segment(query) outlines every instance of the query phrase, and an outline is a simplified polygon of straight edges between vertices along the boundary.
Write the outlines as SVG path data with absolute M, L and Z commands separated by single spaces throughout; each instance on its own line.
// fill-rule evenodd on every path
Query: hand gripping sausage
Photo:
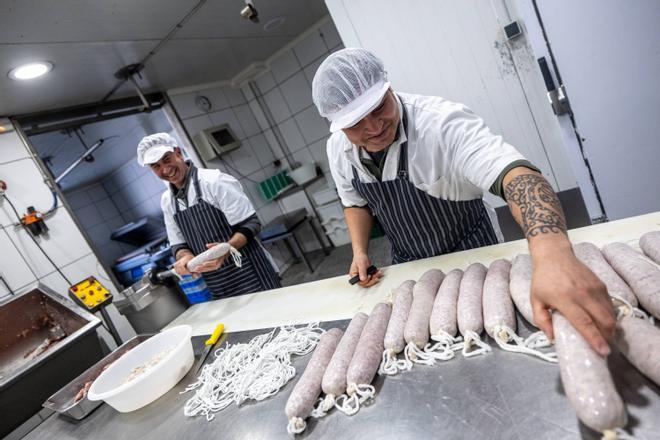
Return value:
M 457 322 L 460 332 L 464 338 L 463 355 L 467 357 L 473 356 L 491 351 L 490 346 L 481 340 L 480 335 L 483 329 L 482 295 L 484 282 L 487 271 L 486 267 L 480 263 L 472 263 L 464 272 L 459 288 L 459 295 L 457 305 Z M 470 351 L 468 350 L 474 345 L 480 348 Z
M 241 259 L 241 253 L 236 249 L 227 243 L 220 243 L 206 250 L 188 261 L 186 265 L 189 271 L 193 271 L 198 266 L 208 261 L 217 259 L 229 253 L 230 253 L 237 267 L 241 267 L 242 264 Z
M 657 385 L 660 386 L 660 330 L 653 324 L 650 321 L 631 316 L 622 316 L 618 321 L 615 329 L 614 340 L 614 344 L 637 369 Z
M 626 282 L 632 289 L 639 302 L 644 308 L 649 313 L 660 320 L 660 270 L 656 264 L 626 244 L 620 243 L 611 243 L 603 247 L 602 252 L 606 259 L 615 270 Z
M 302 432 L 306 427 L 306 423 L 304 419 L 310 414 L 317 399 L 321 392 L 321 384 L 324 373 L 329 362 L 342 336 L 342 331 L 336 328 L 333 328 L 322 335 L 316 348 L 304 372 L 297 383 L 288 399 L 285 409 L 285 413 L 289 420 L 287 428 L 288 432 L 293 434 Z
M 571 324 L 559 312 L 554 312 L 552 319 L 561 378 L 566 396 L 577 414 L 578 418 L 586 425 L 592 429 L 607 435 L 626 424 L 627 417 L 623 402 L 614 385 L 606 360 L 593 350 L 587 342 Z
M 347 373 L 347 395 L 338 396 L 335 407 L 349 416 L 358 412 L 361 404 L 375 395 L 375 390 L 371 383 L 378 369 L 384 348 L 384 338 L 391 312 L 391 305 L 384 303 L 378 303 L 374 308 L 365 325 L 348 368 Z
M 509 275 L 511 267 L 511 263 L 503 258 L 492 262 L 488 269 L 483 288 L 483 308 L 484 326 L 488 334 L 503 350 L 533 355 L 550 362 L 556 362 L 555 355 L 543 353 L 528 346 L 525 340 L 516 334 L 516 319 L 514 307 L 509 290 Z
M 573 250 L 577 258 L 591 270 L 606 286 L 609 294 L 616 299 L 621 298 L 629 303 L 632 307 L 637 307 L 638 303 L 637 299 L 630 288 L 611 266 L 603 256 L 599 248 L 591 243 L 586 242 L 573 245 Z
M 379 374 L 388 375 L 393 375 L 408 367 L 405 360 L 397 360 L 397 354 L 401 352 L 405 348 L 404 329 L 409 313 L 413 299 L 413 288 L 416 281 L 408 280 L 402 283 L 395 291 L 392 307 L 392 310 L 384 340 L 384 350 L 381 365 L 379 369 Z
M 435 297 L 444 277 L 444 273 L 438 269 L 430 269 L 423 274 L 413 288 L 413 300 L 406 324 L 404 330 L 404 338 L 406 342 L 406 346 L 404 352 L 409 368 L 412 362 L 430 365 L 435 362 L 435 358 L 434 353 L 430 353 L 426 350 L 430 335 L 429 328 L 429 322 Z
M 429 352 L 435 352 L 439 359 L 447 360 L 454 357 L 454 351 L 462 349 L 461 337 L 457 336 L 457 305 L 460 285 L 463 275 L 463 271 L 459 269 L 454 269 L 447 274 L 443 280 L 434 301 L 429 323 L 430 338 L 437 343 L 428 349 Z
M 651 231 L 653 232 L 648 232 L 642 235 L 639 241 L 639 245 L 643 252 L 652 260 L 656 263 L 660 265 L 660 231 Z
M 336 398 L 346 392 L 347 385 L 346 380 L 348 367 L 356 348 L 358 342 L 368 318 L 366 314 L 359 312 L 352 319 L 338 345 L 324 373 L 321 386 L 322 390 L 325 394 L 325 398 L 321 399 L 318 407 L 314 409 L 311 415 L 316 418 L 325 416 L 328 411 L 334 406 Z

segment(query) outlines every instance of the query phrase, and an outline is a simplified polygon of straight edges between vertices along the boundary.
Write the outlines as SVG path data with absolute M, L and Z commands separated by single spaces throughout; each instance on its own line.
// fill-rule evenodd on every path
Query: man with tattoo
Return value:
M 604 284 L 574 256 L 566 231 L 566 222 L 557 196 L 539 170 L 499 136 L 493 135 L 483 121 L 465 106 L 439 97 L 395 93 L 391 88 L 382 62 L 369 51 L 357 48 L 347 48 L 331 54 L 318 68 L 312 84 L 314 102 L 320 114 L 329 120 L 332 134 L 327 144 L 330 169 L 343 205 L 353 249 L 353 259 L 349 272 L 350 276 L 359 275 L 361 287 L 377 284 L 383 273 L 366 274 L 371 262 L 368 255 L 369 235 L 375 219 L 381 224 L 392 245 L 392 264 L 498 243 L 494 213 L 483 201 L 483 192 L 488 191 L 504 199 L 528 240 L 534 266 L 531 300 L 536 324 L 552 339 L 551 310 L 558 310 L 572 323 L 599 353 L 607 356 L 615 322 L 614 313 Z

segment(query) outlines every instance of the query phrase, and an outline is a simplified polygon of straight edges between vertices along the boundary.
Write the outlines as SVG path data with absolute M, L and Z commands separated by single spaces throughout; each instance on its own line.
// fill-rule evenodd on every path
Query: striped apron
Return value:
M 499 243 L 482 199 L 477 199 L 466 201 L 451 201 L 434 197 L 417 188 L 408 180 L 407 161 L 407 141 L 400 145 L 397 177 L 393 180 L 369 183 L 360 181 L 356 168 L 352 166 L 353 174 L 352 185 L 361 196 L 367 200 L 369 208 L 383 228 L 392 245 L 392 264 L 395 264 Z M 407 132 L 407 116 L 403 106 L 403 127 Z
M 251 293 L 280 287 L 279 278 L 265 252 L 256 238 L 249 241 L 240 251 L 242 255 L 242 267 L 235 267 L 232 258 L 227 258 L 219 269 L 202 274 L 211 294 L 216 298 L 223 298 Z M 173 200 L 175 208 L 174 218 L 192 251 L 196 255 L 206 250 L 206 243 L 219 243 L 228 241 L 234 233 L 231 226 L 222 211 L 202 199 L 197 174 L 197 169 L 192 167 L 190 179 L 194 182 L 197 199 L 196 203 L 184 210 L 180 210 L 177 200 Z

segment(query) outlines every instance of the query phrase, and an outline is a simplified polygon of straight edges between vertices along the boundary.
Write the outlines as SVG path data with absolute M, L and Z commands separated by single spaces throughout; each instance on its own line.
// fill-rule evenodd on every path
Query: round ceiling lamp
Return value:
M 11 79 L 18 80 L 28 80 L 36 78 L 46 74 L 52 70 L 53 64 L 49 62 L 41 61 L 22 65 L 11 70 L 8 75 Z

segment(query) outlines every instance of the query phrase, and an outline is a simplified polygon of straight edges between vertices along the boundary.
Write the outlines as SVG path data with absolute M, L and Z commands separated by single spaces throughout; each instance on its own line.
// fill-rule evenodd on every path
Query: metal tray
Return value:
M 151 334 L 140 334 L 125 343 L 109 354 L 49 398 L 43 403 L 43 407 L 50 409 L 63 415 L 76 420 L 81 420 L 104 402 L 100 401 L 91 401 L 86 396 L 78 402 L 74 402 L 74 398 L 80 390 L 87 382 L 95 380 L 101 373 L 105 367 L 121 357 L 121 356 L 153 335 Z

